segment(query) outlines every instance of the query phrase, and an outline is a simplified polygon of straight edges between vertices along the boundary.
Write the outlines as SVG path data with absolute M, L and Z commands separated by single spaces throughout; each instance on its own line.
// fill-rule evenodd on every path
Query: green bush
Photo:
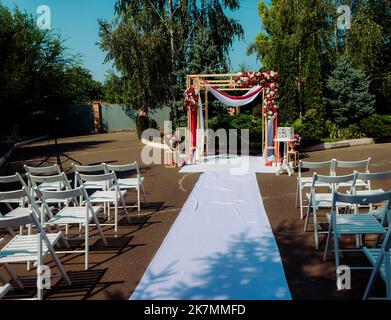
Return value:
M 361 138 L 365 135 L 363 133 L 357 125 L 351 125 L 347 128 L 342 128 L 338 127 L 334 122 L 330 127 L 329 132 L 329 138 L 332 140 L 353 139 Z
M 327 129 L 326 123 L 320 115 L 316 109 L 309 109 L 301 121 L 301 119 L 296 120 L 293 125 L 294 129 L 295 129 L 295 133 L 299 134 L 302 138 L 302 146 L 309 146 L 314 145 L 320 143 L 325 136 Z
M 250 130 L 249 134 L 250 138 L 249 144 L 251 149 L 261 149 L 262 139 L 262 118 L 252 115 L 243 113 L 236 116 L 224 115 L 217 116 L 210 119 L 209 125 L 210 129 L 216 131 L 220 129 L 224 129 L 228 132 L 229 129 L 235 129 L 239 130 L 246 129 Z M 240 130 L 238 133 L 238 148 L 240 151 L 240 140 L 241 142 Z
M 150 124 L 150 120 L 146 117 L 142 116 L 137 116 L 136 119 L 136 126 L 138 138 L 141 139 L 142 133 L 149 128 Z
M 391 115 L 374 115 L 361 121 L 361 127 L 366 136 L 373 138 L 377 140 L 385 140 L 391 138 Z

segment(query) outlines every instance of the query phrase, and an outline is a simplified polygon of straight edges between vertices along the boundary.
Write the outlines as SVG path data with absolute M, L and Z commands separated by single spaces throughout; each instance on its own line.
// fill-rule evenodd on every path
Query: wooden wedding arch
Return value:
M 239 74 L 231 73 L 226 74 L 196 74 L 187 76 L 187 88 L 193 87 L 203 101 L 203 108 L 205 123 L 205 129 L 208 133 L 209 125 L 209 88 L 214 87 L 221 91 L 226 92 L 234 91 L 237 92 L 248 92 L 252 87 L 245 87 L 238 85 L 236 79 Z M 268 155 L 270 151 L 276 152 L 276 145 L 270 146 L 268 142 L 269 141 L 268 130 L 270 121 L 275 121 L 274 128 L 277 128 L 278 124 L 278 117 L 274 119 L 270 119 L 263 112 L 262 123 L 262 155 Z M 189 110 L 188 113 L 188 128 L 191 132 L 192 117 L 195 117 L 194 113 Z M 208 143 L 209 145 L 208 134 L 205 135 L 205 153 L 201 156 L 208 156 L 209 152 Z M 265 89 L 263 88 L 261 93 L 262 97 L 262 111 L 265 105 Z M 197 123 L 200 123 L 200 113 L 196 111 Z M 238 108 L 238 109 L 240 113 L 240 108 Z

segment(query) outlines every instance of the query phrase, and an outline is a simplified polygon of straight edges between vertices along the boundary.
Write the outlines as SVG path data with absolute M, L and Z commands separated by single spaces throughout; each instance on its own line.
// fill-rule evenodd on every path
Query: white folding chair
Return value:
M 111 171 L 111 173 L 100 175 L 87 175 L 76 173 L 76 179 L 80 182 L 77 182 L 81 185 L 85 185 L 83 184 L 89 182 L 96 183 L 94 182 L 104 183 L 105 187 L 105 190 L 100 190 L 93 193 L 89 198 L 92 204 L 103 204 L 104 208 L 108 210 L 108 216 L 110 220 L 110 213 L 111 205 L 115 206 L 114 207 L 114 224 L 110 223 L 105 223 L 101 225 L 106 226 L 114 226 L 115 231 L 116 235 L 118 231 L 118 225 L 119 219 L 118 215 L 119 203 L 121 203 L 124 212 L 127 220 L 130 224 L 130 218 L 128 214 L 124 197 L 128 190 L 121 190 L 118 183 L 115 173 Z
M 76 176 L 76 173 L 82 174 L 95 175 L 107 174 L 108 172 L 106 166 L 103 164 L 97 165 L 83 166 L 72 163 L 71 165 Z M 107 190 L 108 184 L 107 186 L 107 181 L 85 181 L 83 184 L 86 190 Z M 79 187 L 79 182 L 75 177 L 75 188 Z
M 386 299 L 391 301 L 391 257 L 390 253 L 391 239 L 391 228 L 389 228 L 386 235 L 381 248 L 370 248 L 364 247 L 363 250 L 370 262 L 374 267 L 362 300 L 366 300 L 370 299 L 370 295 L 372 292 L 378 275 L 380 275 L 386 285 Z M 386 193 L 389 197 L 388 203 L 385 208 L 387 218 L 388 222 L 391 217 L 391 193 L 390 191 Z
M 73 190 L 59 191 L 48 191 L 37 189 L 35 191 L 46 210 L 52 213 L 52 218 L 44 224 L 47 226 L 68 226 L 73 225 L 84 226 L 84 250 L 80 251 L 72 251 L 58 252 L 63 254 L 76 253 L 83 253 L 85 256 L 85 269 L 88 270 L 89 266 L 89 239 L 90 241 L 89 228 L 92 226 L 96 226 L 100 237 L 106 247 L 109 246 L 107 242 L 96 214 L 103 208 L 100 206 L 92 206 L 88 194 L 83 186 Z M 54 215 L 53 210 L 48 204 L 46 199 L 60 199 L 67 200 L 66 206 Z M 85 205 L 83 206 L 71 206 L 70 204 L 75 199 L 80 197 L 83 197 Z M 90 224 L 93 220 L 94 224 Z
M 297 187 L 296 196 L 296 208 L 300 208 L 300 216 L 303 221 L 304 217 L 304 208 L 309 208 L 306 206 L 304 206 L 303 197 L 303 190 L 306 188 L 312 188 L 313 176 L 309 177 L 303 177 L 302 174 L 303 169 L 309 169 L 313 170 L 324 169 L 329 171 L 330 176 L 334 175 L 334 166 L 335 160 L 332 160 L 324 162 L 307 162 L 302 160 L 299 162 L 298 173 Z M 324 187 L 328 187 L 330 185 L 323 185 Z
M 377 235 L 378 237 L 386 233 L 385 228 L 371 213 L 337 214 L 338 203 L 344 203 L 348 204 L 352 207 L 356 207 L 363 204 L 373 204 L 381 202 L 387 203 L 387 207 L 391 196 L 389 192 L 385 193 L 368 195 L 351 195 L 334 192 L 333 203 L 331 213 L 329 216 L 329 230 L 327 238 L 327 242 L 324 256 L 324 260 L 326 261 L 329 250 L 330 243 L 333 236 L 336 270 L 338 271 L 340 264 L 340 252 L 362 252 L 363 248 L 347 249 L 339 249 L 339 240 L 344 236 L 354 236 L 371 235 Z M 352 270 L 357 269 L 361 270 L 372 269 L 367 267 L 351 267 Z
M 386 191 L 381 188 L 377 189 L 372 189 L 373 185 L 373 182 L 378 181 L 382 181 L 391 179 L 391 171 L 387 171 L 389 172 L 371 173 L 358 173 L 358 180 L 366 182 L 366 183 L 372 187 L 368 190 L 356 190 L 355 194 L 360 195 L 377 194 L 385 192 Z M 374 215 L 378 220 L 383 220 L 385 211 L 385 208 L 381 208 L 381 207 L 374 209 L 374 207 L 379 207 L 372 204 L 369 205 L 370 211 L 370 213 Z M 387 190 L 390 190 L 391 188 L 387 188 Z
M 136 178 L 127 177 L 129 178 L 117 178 L 119 188 L 122 190 L 137 190 L 137 206 L 128 206 L 128 208 L 137 208 L 140 213 L 141 209 L 140 192 L 141 190 L 143 193 L 144 199 L 146 204 L 148 205 L 148 203 L 144 187 L 144 179 L 141 175 L 137 162 L 126 165 L 111 165 L 105 164 L 106 168 L 107 168 L 108 172 L 113 172 L 116 174 L 121 173 L 128 172 L 132 174 L 136 174 Z
M 356 161 L 340 161 L 336 160 L 335 165 L 335 175 L 338 175 L 338 169 L 351 169 L 353 173 L 353 171 L 361 172 L 365 173 L 369 173 L 369 168 L 371 160 L 371 158 L 366 159 L 368 160 Z M 371 188 L 370 184 L 368 184 L 368 182 L 361 179 L 356 180 L 356 188 L 363 188 L 366 190 L 370 190 Z M 338 186 L 343 187 L 347 186 L 346 184 L 342 183 Z
M 30 186 L 31 186 L 32 190 L 41 189 L 40 186 L 45 185 L 57 185 L 59 189 L 55 190 L 46 190 L 49 191 L 54 191 L 71 190 L 72 188 L 68 179 L 65 173 L 60 174 L 52 176 L 35 176 L 28 174 L 26 174 Z M 66 203 L 67 199 L 58 199 L 52 198 L 54 199 L 46 199 L 47 204 L 56 204 L 60 205 Z M 77 199 L 73 199 L 73 202 L 77 204 Z M 35 201 L 39 204 L 39 199 Z M 31 194 L 34 196 L 36 195 Z
M 34 225 L 38 230 L 38 234 L 18 235 L 12 238 L 0 251 L 0 265 L 3 265 L 6 270 L 18 286 L 23 290 L 23 285 L 19 277 L 14 273 L 8 264 L 17 263 L 36 263 L 38 272 L 42 271 L 43 259 L 50 253 L 60 273 L 62 278 L 66 281 L 68 285 L 71 285 L 71 281 L 64 269 L 62 264 L 55 251 L 54 247 L 62 237 L 62 232 L 46 234 L 46 233 L 39 219 L 42 214 L 38 207 L 33 204 L 30 213 L 16 217 L 12 216 L 0 217 L 0 229 L 10 229 L 26 225 Z M 0 193 L 0 199 L 5 199 L 17 197 L 30 196 L 25 188 L 23 190 L 3 193 Z M 42 286 L 38 286 L 38 300 L 43 298 Z
M 9 191 L 15 190 L 20 190 L 24 187 L 27 187 L 27 185 L 20 174 L 16 173 L 15 175 L 7 176 L 1 176 L 0 179 L 0 184 L 3 185 L 11 185 L 12 189 L 10 190 L 10 187 L 6 188 L 8 192 Z M 24 198 L 17 198 L 13 199 L 1 200 L 0 203 L 2 203 L 6 204 L 9 209 L 12 209 L 12 205 L 18 205 L 22 207 L 27 206 L 26 197 L 22 197 Z
M 311 188 L 311 192 L 307 194 L 308 204 L 306 219 L 304 230 L 307 233 L 310 222 L 312 212 L 313 218 L 315 245 L 316 250 L 320 249 L 319 248 L 319 233 L 328 233 L 319 231 L 318 228 L 320 223 L 318 219 L 318 210 L 321 208 L 325 209 L 332 208 L 333 200 L 333 196 L 337 189 L 337 186 L 341 183 L 350 184 L 350 192 L 354 192 L 354 187 L 357 176 L 356 174 L 353 174 L 345 176 L 322 176 L 315 173 L 313 179 Z M 324 187 L 326 186 L 331 188 L 331 192 L 327 193 L 318 193 L 317 190 L 318 187 Z M 349 205 L 342 203 L 338 203 L 338 207 L 345 207 Z
M 55 165 L 46 167 L 32 167 L 25 165 L 24 166 L 26 173 L 32 176 L 57 176 L 62 174 L 60 167 L 56 164 Z M 39 185 L 38 188 L 44 190 L 54 190 L 52 191 L 61 190 L 66 186 L 62 186 L 60 182 L 44 182 Z

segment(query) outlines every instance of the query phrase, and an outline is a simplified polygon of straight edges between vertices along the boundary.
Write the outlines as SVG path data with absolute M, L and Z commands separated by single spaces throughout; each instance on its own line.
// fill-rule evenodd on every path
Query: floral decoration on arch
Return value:
M 186 89 L 185 93 L 184 106 L 187 111 L 193 111 L 196 109 L 198 102 L 199 97 L 196 93 L 196 91 L 193 85 Z
M 269 118 L 272 118 L 278 115 L 278 109 L 277 105 L 279 82 L 278 84 L 279 76 L 278 72 L 273 71 L 269 70 L 265 71 L 261 70 L 257 72 L 252 71 L 248 72 L 239 72 L 235 80 L 236 85 L 242 88 L 251 88 L 255 86 L 262 86 L 265 90 L 265 104 L 263 109 L 263 113 Z

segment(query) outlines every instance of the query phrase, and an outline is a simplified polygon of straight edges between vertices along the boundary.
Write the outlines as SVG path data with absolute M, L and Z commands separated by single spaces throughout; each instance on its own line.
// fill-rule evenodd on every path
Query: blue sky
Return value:
M 36 11 L 39 5 L 48 5 L 51 10 L 53 31 L 61 34 L 62 38 L 66 40 L 65 45 L 73 53 L 80 53 L 84 66 L 90 70 L 96 80 L 103 81 L 105 76 L 105 72 L 110 68 L 110 64 L 103 64 L 105 55 L 96 44 L 99 40 L 98 27 L 97 19 L 102 18 L 110 20 L 114 17 L 114 4 L 117 0 L 18 0 L 0 0 L 1 3 L 11 8 L 16 5 L 37 17 Z M 261 29 L 261 23 L 257 13 L 257 4 L 259 0 L 242 0 L 242 5 L 240 10 L 231 14 L 232 17 L 238 20 L 242 25 L 245 31 L 245 41 L 235 41 L 230 57 L 233 71 L 239 70 L 239 65 L 244 63 L 254 69 L 260 69 L 260 62 L 257 62 L 255 56 L 247 56 L 246 51 L 249 43 L 254 41 L 257 34 Z

